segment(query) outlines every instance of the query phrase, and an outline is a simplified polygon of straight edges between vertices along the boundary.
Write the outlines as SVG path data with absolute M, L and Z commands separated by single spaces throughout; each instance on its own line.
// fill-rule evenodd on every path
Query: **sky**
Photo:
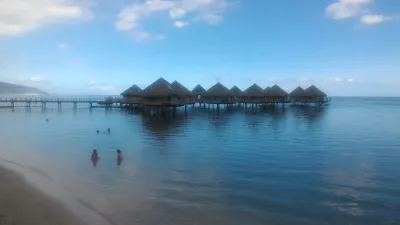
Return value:
M 394 0 L 111 0 L 0 0 L 0 81 L 33 86 L 55 94 L 66 95 L 115 95 L 135 84 L 143 89 L 161 76 L 172 83 L 175 79 L 190 89 L 200 84 L 207 89 L 219 81 L 230 89 L 234 84 L 244 90 L 255 82 L 263 88 L 277 84 L 289 92 L 298 86 L 305 88 L 313 84 L 332 96 L 400 96 L 400 0 Z

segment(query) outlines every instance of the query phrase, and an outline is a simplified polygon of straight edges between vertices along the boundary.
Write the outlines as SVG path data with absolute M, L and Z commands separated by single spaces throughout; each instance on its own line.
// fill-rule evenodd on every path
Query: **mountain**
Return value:
M 49 94 L 45 92 L 36 88 L 32 87 L 25 86 L 21 85 L 12 84 L 3 82 L 0 82 L 0 94 L 28 94 L 43 95 L 47 95 Z

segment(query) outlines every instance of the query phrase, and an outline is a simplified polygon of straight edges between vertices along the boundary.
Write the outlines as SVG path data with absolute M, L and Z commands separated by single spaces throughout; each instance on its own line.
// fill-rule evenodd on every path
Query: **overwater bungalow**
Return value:
M 263 103 L 265 99 L 265 95 L 264 91 L 261 87 L 256 84 L 254 84 L 248 88 L 242 93 L 240 101 L 242 103 L 258 104 L 262 104 Z
M 201 102 L 201 97 L 207 94 L 207 92 L 200 84 L 198 85 L 191 91 L 193 100 L 195 100 L 197 102 Z
M 298 103 L 303 101 L 304 100 L 305 92 L 303 88 L 299 86 L 300 87 L 298 87 L 289 94 L 290 101 L 295 102 L 293 103 Z
M 184 104 L 194 104 L 194 102 L 191 95 L 192 95 L 191 91 L 190 91 L 185 87 L 177 81 L 173 81 L 175 82 L 171 83 L 171 87 L 174 89 L 179 90 L 184 94 L 183 98 L 180 99 L 181 102 L 182 100 Z
M 160 78 L 142 91 L 142 104 L 145 106 L 171 107 L 182 106 L 186 104 L 184 100 L 186 95 L 181 89 L 173 88 L 169 82 L 162 78 Z
M 231 92 L 233 96 L 236 101 L 240 101 L 239 100 L 243 92 L 242 90 L 235 85 L 236 86 L 234 86 L 230 89 L 230 93 Z
M 264 92 L 265 96 L 265 102 L 268 103 L 286 103 L 288 100 L 288 93 L 285 91 L 280 87 L 278 85 L 274 85 L 274 86 L 270 88 Z
M 142 95 L 142 89 L 137 86 L 138 85 L 134 85 L 132 86 L 120 94 L 123 98 L 125 103 L 128 104 L 139 104 L 141 103 Z
M 305 89 L 303 98 L 304 98 L 303 102 L 314 103 L 321 103 L 321 104 L 326 102 L 329 101 L 326 94 L 315 86 L 313 85 L 312 84 L 309 88 Z
M 234 99 L 233 95 L 230 91 L 230 90 L 220 83 L 219 82 L 213 86 L 209 89 L 207 91 L 202 97 L 203 102 L 207 103 L 208 104 L 218 104 L 216 105 L 223 104 L 232 104 L 234 103 Z

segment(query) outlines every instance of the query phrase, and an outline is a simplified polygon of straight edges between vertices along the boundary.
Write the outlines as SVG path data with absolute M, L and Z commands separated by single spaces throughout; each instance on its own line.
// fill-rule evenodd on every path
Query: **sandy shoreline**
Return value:
M 81 225 L 85 224 L 81 221 L 67 209 L 63 205 L 63 204 L 48 196 L 25 181 L 23 176 L 15 172 L 0 167 L 0 225 Z

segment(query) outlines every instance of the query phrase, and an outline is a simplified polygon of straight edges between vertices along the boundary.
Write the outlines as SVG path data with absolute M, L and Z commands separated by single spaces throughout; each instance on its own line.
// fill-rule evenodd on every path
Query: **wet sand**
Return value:
M 26 182 L 23 176 L 12 171 L 0 167 L 0 225 L 62 225 L 83 225 L 84 223 L 79 220 L 59 202 L 47 196 L 42 192 Z

